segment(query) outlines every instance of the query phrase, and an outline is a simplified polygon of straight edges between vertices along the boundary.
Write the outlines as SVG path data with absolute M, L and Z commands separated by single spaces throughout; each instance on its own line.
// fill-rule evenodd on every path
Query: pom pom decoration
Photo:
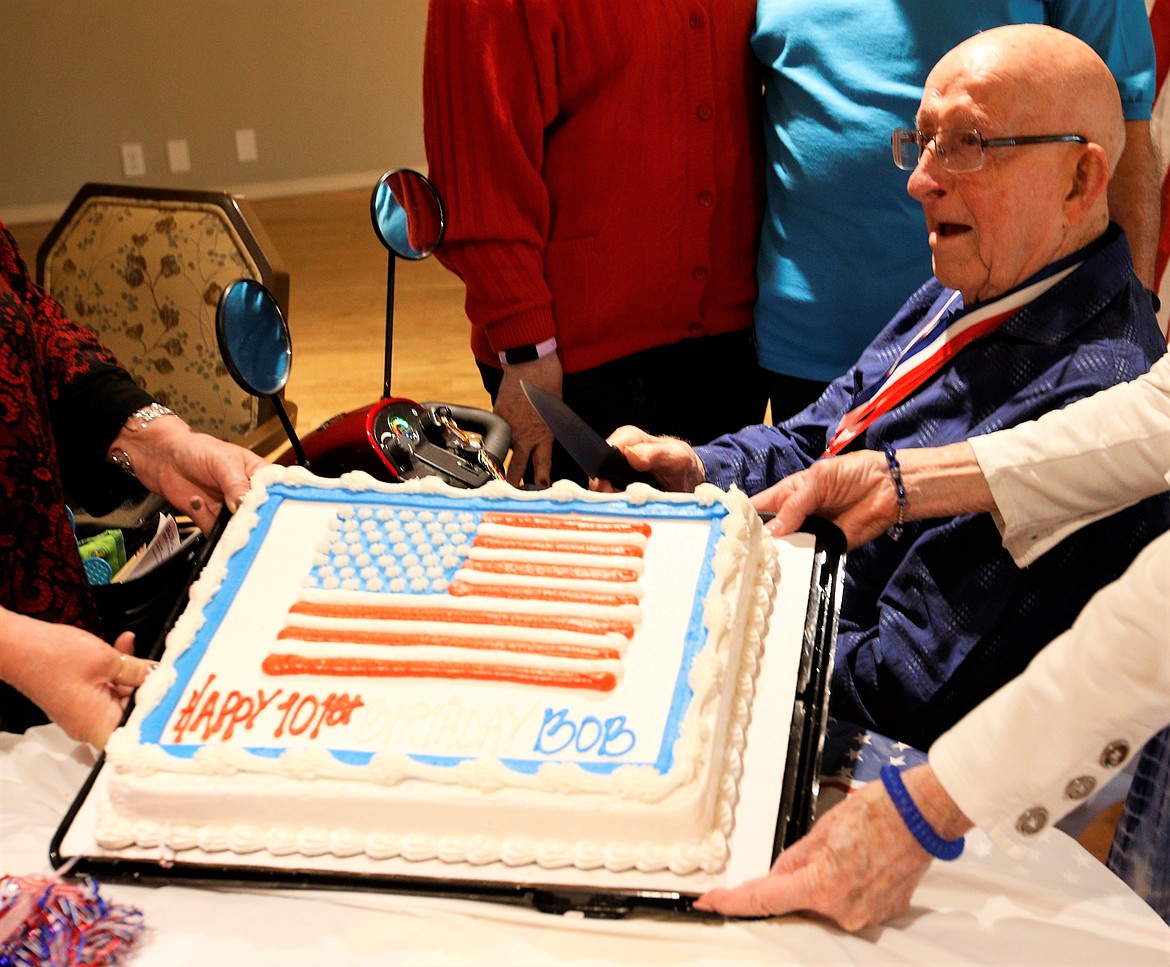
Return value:
M 88 876 L 77 882 L 65 882 L 56 877 L 32 876 L 0 876 L 0 967 L 72 967 L 77 964 L 110 967 L 120 963 L 145 929 L 141 911 L 130 906 L 109 904 L 101 895 L 96 881 Z

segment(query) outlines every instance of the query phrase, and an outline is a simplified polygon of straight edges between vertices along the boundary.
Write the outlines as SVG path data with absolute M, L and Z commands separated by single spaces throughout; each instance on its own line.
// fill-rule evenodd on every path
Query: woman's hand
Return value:
M 113 647 L 96 636 L 72 626 L 41 621 L 0 608 L 0 677 L 35 703 L 72 738 L 102 747 L 120 720 L 131 692 L 144 681 L 153 663 L 133 656 L 134 635 L 130 631 L 121 634 Z
M 204 533 L 209 532 L 225 503 L 233 513 L 249 488 L 251 475 L 268 461 L 248 449 L 193 430 L 180 418 L 170 416 L 152 421 L 146 426 L 135 430 L 123 428 L 111 446 L 125 451 L 129 455 L 134 474 L 145 487 L 163 497 L 179 511 L 188 514 Z
M 506 477 L 509 484 L 519 487 L 526 483 L 545 488 L 550 483 L 554 437 L 552 432 L 532 407 L 520 384 L 522 380 L 543 390 L 559 399 L 562 395 L 563 376 L 559 358 L 555 353 L 530 362 L 505 366 L 503 376 L 494 406 L 494 413 L 507 421 L 512 431 L 511 452 Z M 532 480 L 525 480 L 525 473 L 531 465 Z
M 932 859 L 910 833 L 881 782 L 871 782 L 825 813 L 805 837 L 780 854 L 767 875 L 730 889 L 713 889 L 694 903 L 697 909 L 742 917 L 769 917 L 802 910 L 824 915 L 852 932 L 903 914 Z M 936 832 L 949 840 L 961 835 L 972 826 L 934 776 L 927 764 L 903 773 L 906 788 Z

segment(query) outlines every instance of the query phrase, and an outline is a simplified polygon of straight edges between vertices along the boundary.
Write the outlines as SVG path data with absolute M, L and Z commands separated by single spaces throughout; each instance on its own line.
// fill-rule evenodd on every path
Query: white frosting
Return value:
M 361 473 L 325 481 L 295 467 L 261 470 L 190 595 L 190 603 L 169 636 L 161 665 L 139 690 L 134 713 L 107 745 L 109 802 L 102 805 L 97 836 L 102 847 L 345 855 L 560 867 L 718 872 L 725 865 L 757 666 L 777 578 L 775 552 L 745 496 L 704 486 L 695 495 L 669 495 L 638 484 L 622 495 L 594 494 L 562 481 L 546 492 L 520 492 L 497 482 L 475 491 L 453 490 L 435 479 L 386 486 Z M 444 533 L 450 549 L 477 532 L 461 507 L 514 514 L 650 523 L 650 536 L 636 535 L 634 557 L 574 547 L 566 554 L 527 549 L 475 548 L 442 564 Z M 537 575 L 526 578 L 534 587 L 633 591 L 628 603 L 609 605 L 506 599 L 515 619 L 491 619 L 492 600 L 446 593 L 483 561 L 492 570 L 500 563 L 615 569 L 613 580 Z M 338 655 L 377 665 L 469 661 L 475 669 L 522 666 L 536 674 L 611 674 L 609 690 L 453 678 L 265 674 L 272 653 L 328 664 Z M 419 615 L 362 617 L 289 613 L 297 598 L 301 608 L 435 602 L 452 614 L 437 629 L 461 640 L 415 643 L 437 626 Z M 436 569 L 420 579 L 417 599 L 388 586 L 350 590 L 321 581 L 353 566 L 367 585 L 404 566 Z M 604 617 L 624 630 L 532 629 L 522 624 L 554 613 L 572 622 Z M 538 527 L 528 531 L 534 539 L 615 547 L 617 538 Z M 475 584 L 520 586 L 525 577 L 477 571 Z M 477 534 L 511 540 L 509 525 L 483 522 Z M 350 640 L 387 629 L 407 641 Z M 694 656 L 683 686 L 679 672 L 690 647 Z M 505 640 L 507 650 L 488 650 L 481 640 Z M 565 654 L 529 654 L 532 647 L 548 648 Z M 317 640 L 341 630 L 345 642 Z

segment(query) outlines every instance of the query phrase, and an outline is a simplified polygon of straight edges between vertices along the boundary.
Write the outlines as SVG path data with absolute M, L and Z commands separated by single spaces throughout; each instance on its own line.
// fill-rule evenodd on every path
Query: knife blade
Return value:
M 570 456 L 589 477 L 606 480 L 618 489 L 624 489 L 634 482 L 641 482 L 660 487 L 654 475 L 633 469 L 619 449 L 610 445 L 563 401 L 538 387 L 522 380 L 520 385 L 526 397 L 535 410 Z

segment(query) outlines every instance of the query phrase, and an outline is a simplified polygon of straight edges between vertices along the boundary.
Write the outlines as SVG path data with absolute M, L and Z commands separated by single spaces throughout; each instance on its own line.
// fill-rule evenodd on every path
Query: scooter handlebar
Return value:
M 511 427 L 506 421 L 489 410 L 464 406 L 443 402 L 426 402 L 422 405 L 434 416 L 435 409 L 441 407 L 446 409 L 454 420 L 462 429 L 475 432 L 483 436 L 484 448 L 495 461 L 502 464 L 509 452 L 511 441 Z

